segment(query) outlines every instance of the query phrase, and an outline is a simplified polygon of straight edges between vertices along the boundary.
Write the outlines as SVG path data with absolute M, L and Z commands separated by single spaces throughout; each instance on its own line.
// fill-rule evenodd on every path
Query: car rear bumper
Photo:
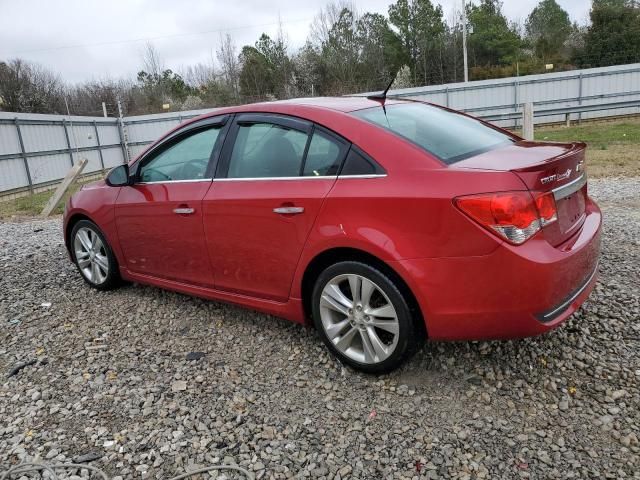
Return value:
M 399 261 L 397 267 L 415 294 L 423 312 L 429 338 L 436 340 L 505 339 L 537 335 L 553 329 L 573 314 L 586 299 L 596 284 L 599 254 L 602 216 L 598 206 L 589 199 L 586 206 L 586 217 L 580 230 L 562 245 L 553 248 L 544 238 L 542 232 L 519 247 L 504 243 L 491 254 L 485 256 L 427 259 L 414 259 Z

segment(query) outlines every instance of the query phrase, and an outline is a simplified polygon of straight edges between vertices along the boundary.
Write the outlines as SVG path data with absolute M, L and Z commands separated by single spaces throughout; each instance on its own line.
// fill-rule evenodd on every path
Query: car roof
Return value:
M 224 107 L 218 107 L 189 121 L 188 123 L 223 114 L 227 114 L 249 112 L 266 112 L 288 114 L 292 114 L 302 108 L 309 112 L 309 110 L 320 110 L 347 113 L 359 110 L 381 106 L 381 102 L 369 99 L 363 96 L 346 96 L 342 97 L 317 97 L 299 98 L 255 103 Z M 406 103 L 406 101 L 391 99 L 387 99 L 384 104 L 388 105 L 393 104 Z
M 270 103 L 275 104 L 304 106 L 317 107 L 329 109 L 347 113 L 358 110 L 380 106 L 381 102 L 377 100 L 372 100 L 364 96 L 344 96 L 340 97 L 318 97 L 300 98 L 276 101 Z M 384 102 L 387 104 L 404 103 L 403 101 L 392 99 L 388 99 Z

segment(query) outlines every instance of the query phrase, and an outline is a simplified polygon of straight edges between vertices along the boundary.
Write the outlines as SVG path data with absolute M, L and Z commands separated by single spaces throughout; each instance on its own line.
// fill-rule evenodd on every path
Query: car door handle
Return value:
M 181 207 L 173 209 L 174 214 L 185 215 L 189 215 L 194 213 L 195 209 L 194 208 L 186 207 Z
M 273 209 L 273 212 L 279 214 L 300 214 L 304 212 L 304 207 L 288 206 L 284 206 L 282 207 L 278 207 Z

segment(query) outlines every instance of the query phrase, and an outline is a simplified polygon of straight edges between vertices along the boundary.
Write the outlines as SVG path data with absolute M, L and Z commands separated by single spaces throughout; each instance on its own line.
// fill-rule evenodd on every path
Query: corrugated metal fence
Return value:
M 450 107 L 495 122 L 501 126 L 517 126 L 517 118 L 524 103 L 533 102 L 536 114 L 536 123 L 548 123 L 566 121 L 566 111 L 574 110 L 571 119 L 586 119 L 640 113 L 640 109 L 636 104 L 640 99 L 640 63 L 616 66 L 509 78 L 392 90 L 389 95 L 418 99 Z M 545 111 L 560 111 L 556 115 L 543 115 Z M 614 106 L 607 110 L 606 105 Z
M 125 118 L 121 124 L 118 119 L 97 117 L 70 117 L 0 112 L 0 196 L 18 192 L 44 188 L 61 179 L 79 156 L 86 157 L 89 161 L 84 173 L 99 173 L 134 157 L 150 143 L 184 120 L 212 110 L 203 110 L 149 115 Z M 536 123 L 560 122 L 567 119 L 594 118 L 633 114 L 640 114 L 640 63 L 610 67 L 503 79 L 394 90 L 390 94 L 423 100 L 465 111 L 503 126 L 517 126 L 522 103 L 533 102 Z
M 124 155 L 120 125 L 117 120 L 105 118 L 79 117 L 68 118 L 52 115 L 39 115 L 0 113 L 0 192 L 18 190 L 35 186 L 45 186 L 61 179 L 80 156 L 87 158 L 88 162 L 85 173 L 101 171 L 124 162 Z

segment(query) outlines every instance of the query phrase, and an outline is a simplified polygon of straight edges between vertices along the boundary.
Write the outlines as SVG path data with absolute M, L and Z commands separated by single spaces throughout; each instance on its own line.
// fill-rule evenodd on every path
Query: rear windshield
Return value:
M 382 107 L 374 107 L 353 112 L 353 115 L 378 125 L 416 144 L 436 156 L 447 165 L 515 141 L 510 136 L 483 124 L 477 120 L 430 105 L 418 103 L 386 105 L 386 116 Z

